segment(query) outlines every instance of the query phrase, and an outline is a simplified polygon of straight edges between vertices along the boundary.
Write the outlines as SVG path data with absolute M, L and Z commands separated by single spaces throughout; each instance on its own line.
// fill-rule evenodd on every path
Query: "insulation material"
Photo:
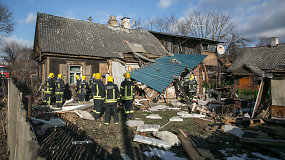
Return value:
M 126 73 L 126 71 L 125 66 L 120 63 L 121 62 L 112 62 L 112 75 L 114 79 L 114 83 L 117 84 L 117 85 L 119 89 L 122 82 L 122 80 L 123 82 L 125 78 L 124 77 L 124 73 Z
M 281 106 L 285 106 L 285 98 L 284 94 L 285 86 L 285 80 L 284 78 L 282 79 L 272 79 L 271 81 L 271 85 L 272 101 L 272 105 Z

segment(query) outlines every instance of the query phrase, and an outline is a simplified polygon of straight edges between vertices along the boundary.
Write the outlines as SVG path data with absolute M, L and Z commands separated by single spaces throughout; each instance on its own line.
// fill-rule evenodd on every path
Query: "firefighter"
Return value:
M 82 76 L 82 79 L 78 86 L 78 94 L 79 102 L 85 102 L 85 98 L 87 94 L 87 91 L 89 87 L 87 82 L 86 81 L 86 76 Z
M 75 79 L 76 77 L 76 84 L 75 88 L 77 99 L 78 102 L 79 100 L 78 101 L 79 97 L 79 85 L 81 81 L 81 79 L 79 75 L 76 75 Z
M 51 101 L 53 90 L 53 86 L 52 79 L 54 76 L 53 72 L 52 74 L 51 72 L 47 78 L 46 78 L 44 91 L 44 95 L 43 102 L 47 104 L 48 105 L 52 104 L 51 103 Z
M 193 88 L 194 90 L 193 95 L 193 99 L 196 100 L 198 99 L 197 94 L 197 89 L 198 89 L 197 85 L 196 76 L 193 76 Z
M 186 82 L 188 89 L 188 96 L 192 101 L 194 94 L 195 91 L 194 86 L 194 78 L 193 74 L 191 74 L 188 82 Z
M 135 89 L 134 82 L 131 81 L 130 76 L 130 72 L 129 74 L 128 72 L 124 74 L 125 80 L 121 83 L 120 92 L 121 99 L 124 107 L 125 114 L 127 115 L 127 119 L 133 119 L 134 116 L 133 103 L 134 98 L 135 94 Z
M 101 80 L 101 75 L 100 73 L 96 73 L 94 76 L 95 79 L 94 80 L 92 84 L 91 90 L 93 101 L 94 99 L 93 117 L 94 115 L 95 120 L 102 121 L 100 120 L 101 114 L 101 112 L 104 101 L 105 94 L 104 85 L 102 81 Z
M 62 107 L 63 102 L 64 88 L 64 81 L 62 79 L 62 74 L 58 74 L 58 76 L 54 84 L 55 86 L 55 90 L 56 106 L 58 107 Z
M 117 102 L 120 97 L 119 98 L 119 93 L 117 85 L 113 83 L 113 77 L 111 76 L 110 75 L 107 79 L 107 84 L 105 86 L 105 120 L 105 125 L 109 125 L 111 116 L 111 114 L 113 115 L 115 124 L 118 124 L 119 120 L 118 114 L 117 103 Z
M 94 81 L 95 81 L 95 77 L 96 75 L 94 72 L 90 80 L 89 81 L 89 86 L 91 90 L 90 91 L 91 93 L 89 95 L 89 99 L 93 99 L 92 88 L 94 87 L 92 86 Z M 88 92 L 89 94 L 89 91 Z

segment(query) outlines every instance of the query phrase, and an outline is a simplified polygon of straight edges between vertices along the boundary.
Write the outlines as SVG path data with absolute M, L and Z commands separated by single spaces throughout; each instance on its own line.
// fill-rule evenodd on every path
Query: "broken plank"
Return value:
M 179 130 L 178 135 L 178 139 L 179 139 L 181 143 L 189 158 L 192 160 L 205 159 L 205 158 L 201 156 L 192 142 L 188 139 L 186 134 L 180 129 Z
M 253 112 L 251 118 L 253 118 L 255 113 L 256 112 L 258 107 L 259 107 L 261 100 L 263 90 L 264 82 L 264 78 L 262 78 L 262 81 L 261 81 L 258 93 L 255 104 Z

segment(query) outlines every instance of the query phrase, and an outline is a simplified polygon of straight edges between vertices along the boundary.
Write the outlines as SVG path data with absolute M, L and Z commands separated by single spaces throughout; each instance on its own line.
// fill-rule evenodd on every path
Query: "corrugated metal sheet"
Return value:
M 173 80 L 173 76 L 180 76 L 183 70 L 187 67 L 190 69 L 194 68 L 203 61 L 206 56 L 207 55 L 196 55 L 178 54 L 174 54 L 174 56 L 168 57 L 170 56 L 165 56 L 156 60 L 156 62 L 131 72 L 131 78 L 136 80 L 161 93 L 162 92 L 170 85 Z M 172 64 L 170 61 L 173 59 L 179 60 L 180 64 Z

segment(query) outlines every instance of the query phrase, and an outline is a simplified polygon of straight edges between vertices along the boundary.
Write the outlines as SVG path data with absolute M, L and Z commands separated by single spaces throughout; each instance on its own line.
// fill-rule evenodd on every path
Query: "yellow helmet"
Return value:
M 96 75 L 97 74 L 93 73 L 92 77 L 95 77 Z
M 76 80 L 78 80 L 80 76 L 78 75 L 76 75 L 75 79 L 76 77 Z
M 114 77 L 110 76 L 107 78 L 107 82 L 113 82 L 113 78 Z
M 52 74 L 51 72 L 49 75 L 50 78 L 53 78 L 54 76 L 53 72 Z
M 101 79 L 101 74 L 100 73 L 96 73 L 95 75 L 95 79 Z
M 130 73 L 128 72 L 127 71 L 124 75 L 125 78 L 130 78 Z
M 189 80 L 194 80 L 194 77 L 191 73 Z
M 61 79 L 62 79 L 62 74 L 58 74 L 58 76 L 57 77 Z
M 86 80 L 86 76 L 82 76 L 82 79 L 85 80 Z

